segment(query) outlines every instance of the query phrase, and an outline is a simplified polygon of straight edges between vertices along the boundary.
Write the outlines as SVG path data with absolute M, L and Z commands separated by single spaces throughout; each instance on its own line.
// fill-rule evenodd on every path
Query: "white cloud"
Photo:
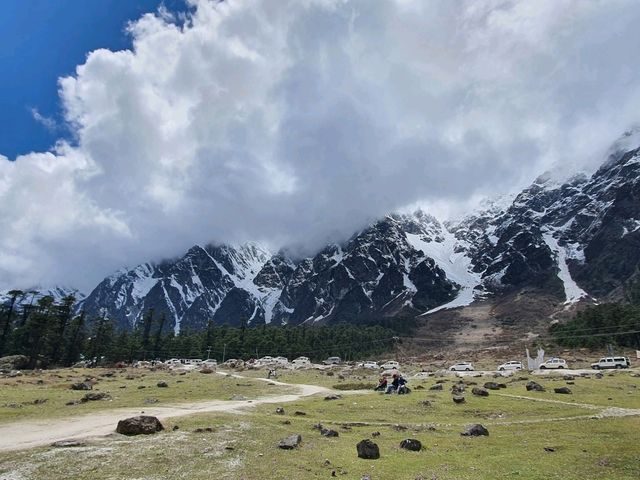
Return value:
M 60 94 L 66 120 L 71 126 L 78 144 L 60 143 L 52 153 L 33 153 L 9 162 L 0 158 L 0 287 L 27 286 L 34 283 L 65 283 L 87 288 L 119 266 L 177 254 L 197 242 L 261 239 L 276 245 L 296 243 L 312 249 L 333 238 L 344 237 L 370 219 L 416 201 L 439 206 L 440 211 L 455 211 L 482 195 L 510 191 L 557 163 L 593 168 L 612 141 L 637 120 L 640 109 L 640 71 L 632 66 L 640 36 L 637 30 L 640 12 L 634 1 L 414 1 L 316 0 L 264 2 L 192 0 L 194 12 L 180 23 L 164 9 L 129 24 L 134 48 L 130 51 L 95 50 L 71 77 L 60 79 Z

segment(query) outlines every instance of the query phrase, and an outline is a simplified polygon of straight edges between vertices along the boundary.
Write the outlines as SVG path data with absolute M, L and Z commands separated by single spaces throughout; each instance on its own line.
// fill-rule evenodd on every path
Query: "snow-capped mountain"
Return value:
M 312 257 L 301 259 L 290 258 L 285 251 L 273 252 L 257 244 L 238 246 L 194 246 L 182 257 L 157 264 L 148 263 L 117 272 L 100 283 L 80 305 L 89 315 L 107 314 L 125 328 L 132 328 L 150 308 L 166 318 L 165 329 L 202 329 L 210 318 L 217 324 L 293 324 L 363 320 L 383 317 L 423 315 L 469 304 L 481 298 L 495 298 L 514 291 L 539 291 L 571 304 L 584 298 L 622 298 L 625 286 L 639 279 L 640 255 L 640 137 L 631 133 L 616 143 L 602 167 L 591 176 L 579 175 L 561 183 L 545 174 L 513 198 L 502 198 L 459 220 L 444 223 L 423 212 L 389 215 L 359 232 L 342 244 L 329 245 Z
M 15 297 L 15 302 L 17 306 L 28 305 L 35 305 L 41 297 L 49 296 L 53 298 L 54 302 L 59 303 L 68 296 L 73 296 L 77 302 L 81 302 L 85 296 L 78 290 L 73 288 L 60 286 L 47 287 L 35 286 L 28 289 L 20 290 Z M 0 291 L 0 304 L 8 304 L 14 296 L 11 289 L 6 291 Z

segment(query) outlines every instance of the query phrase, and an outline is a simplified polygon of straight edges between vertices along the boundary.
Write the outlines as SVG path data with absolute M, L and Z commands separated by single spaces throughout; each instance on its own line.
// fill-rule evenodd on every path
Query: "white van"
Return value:
M 397 361 L 389 360 L 385 362 L 379 367 L 385 370 L 400 369 L 400 365 Z
M 293 366 L 297 367 L 308 366 L 311 364 L 310 360 L 308 357 L 300 356 L 295 359 L 291 362 Z
M 629 368 L 630 362 L 627 357 L 602 357 L 598 362 L 591 364 L 591 368 L 596 369 L 614 369 L 625 368 Z

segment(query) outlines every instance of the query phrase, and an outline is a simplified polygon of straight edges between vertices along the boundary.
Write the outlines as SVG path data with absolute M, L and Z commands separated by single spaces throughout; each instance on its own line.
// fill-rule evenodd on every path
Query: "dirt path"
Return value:
M 118 421 L 125 418 L 142 414 L 140 408 L 123 408 L 52 420 L 16 422 L 0 426 L 0 451 L 21 450 L 50 444 L 57 441 L 68 439 L 83 439 L 104 436 L 114 433 Z M 304 397 L 316 394 L 332 392 L 329 388 L 313 385 L 304 385 L 290 384 L 269 380 L 231 375 L 236 378 L 264 381 L 278 385 L 298 388 L 300 392 L 296 394 L 288 394 L 273 396 L 265 396 L 250 400 L 232 401 L 219 400 L 150 407 L 143 410 L 145 415 L 156 416 L 162 420 L 169 418 L 201 413 L 218 412 L 239 412 L 244 409 L 263 404 L 278 404 L 296 401 Z

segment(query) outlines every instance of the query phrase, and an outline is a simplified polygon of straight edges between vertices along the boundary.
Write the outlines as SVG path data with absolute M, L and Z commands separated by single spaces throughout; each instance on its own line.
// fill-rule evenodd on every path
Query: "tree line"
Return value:
M 9 300 L 0 307 L 0 357 L 11 355 L 24 355 L 29 358 L 29 368 L 73 365 L 82 360 L 98 364 L 129 363 L 141 360 L 165 360 L 171 358 L 214 358 L 220 362 L 232 358 L 246 359 L 281 355 L 292 359 L 298 356 L 306 356 L 314 360 L 321 360 L 329 356 L 340 356 L 345 359 L 356 359 L 381 354 L 392 349 L 398 332 L 405 332 L 411 328 L 411 322 L 399 321 L 395 330 L 387 320 L 374 324 L 343 324 L 316 326 L 277 326 L 263 325 L 249 328 L 243 322 L 240 328 L 216 324 L 210 319 L 204 331 L 167 332 L 165 314 L 157 314 L 150 308 L 132 330 L 118 329 L 114 321 L 104 315 L 89 317 L 82 311 L 76 313 L 74 296 L 68 296 L 57 302 L 50 296 L 43 296 L 26 303 L 24 291 L 13 290 L 8 293 Z

